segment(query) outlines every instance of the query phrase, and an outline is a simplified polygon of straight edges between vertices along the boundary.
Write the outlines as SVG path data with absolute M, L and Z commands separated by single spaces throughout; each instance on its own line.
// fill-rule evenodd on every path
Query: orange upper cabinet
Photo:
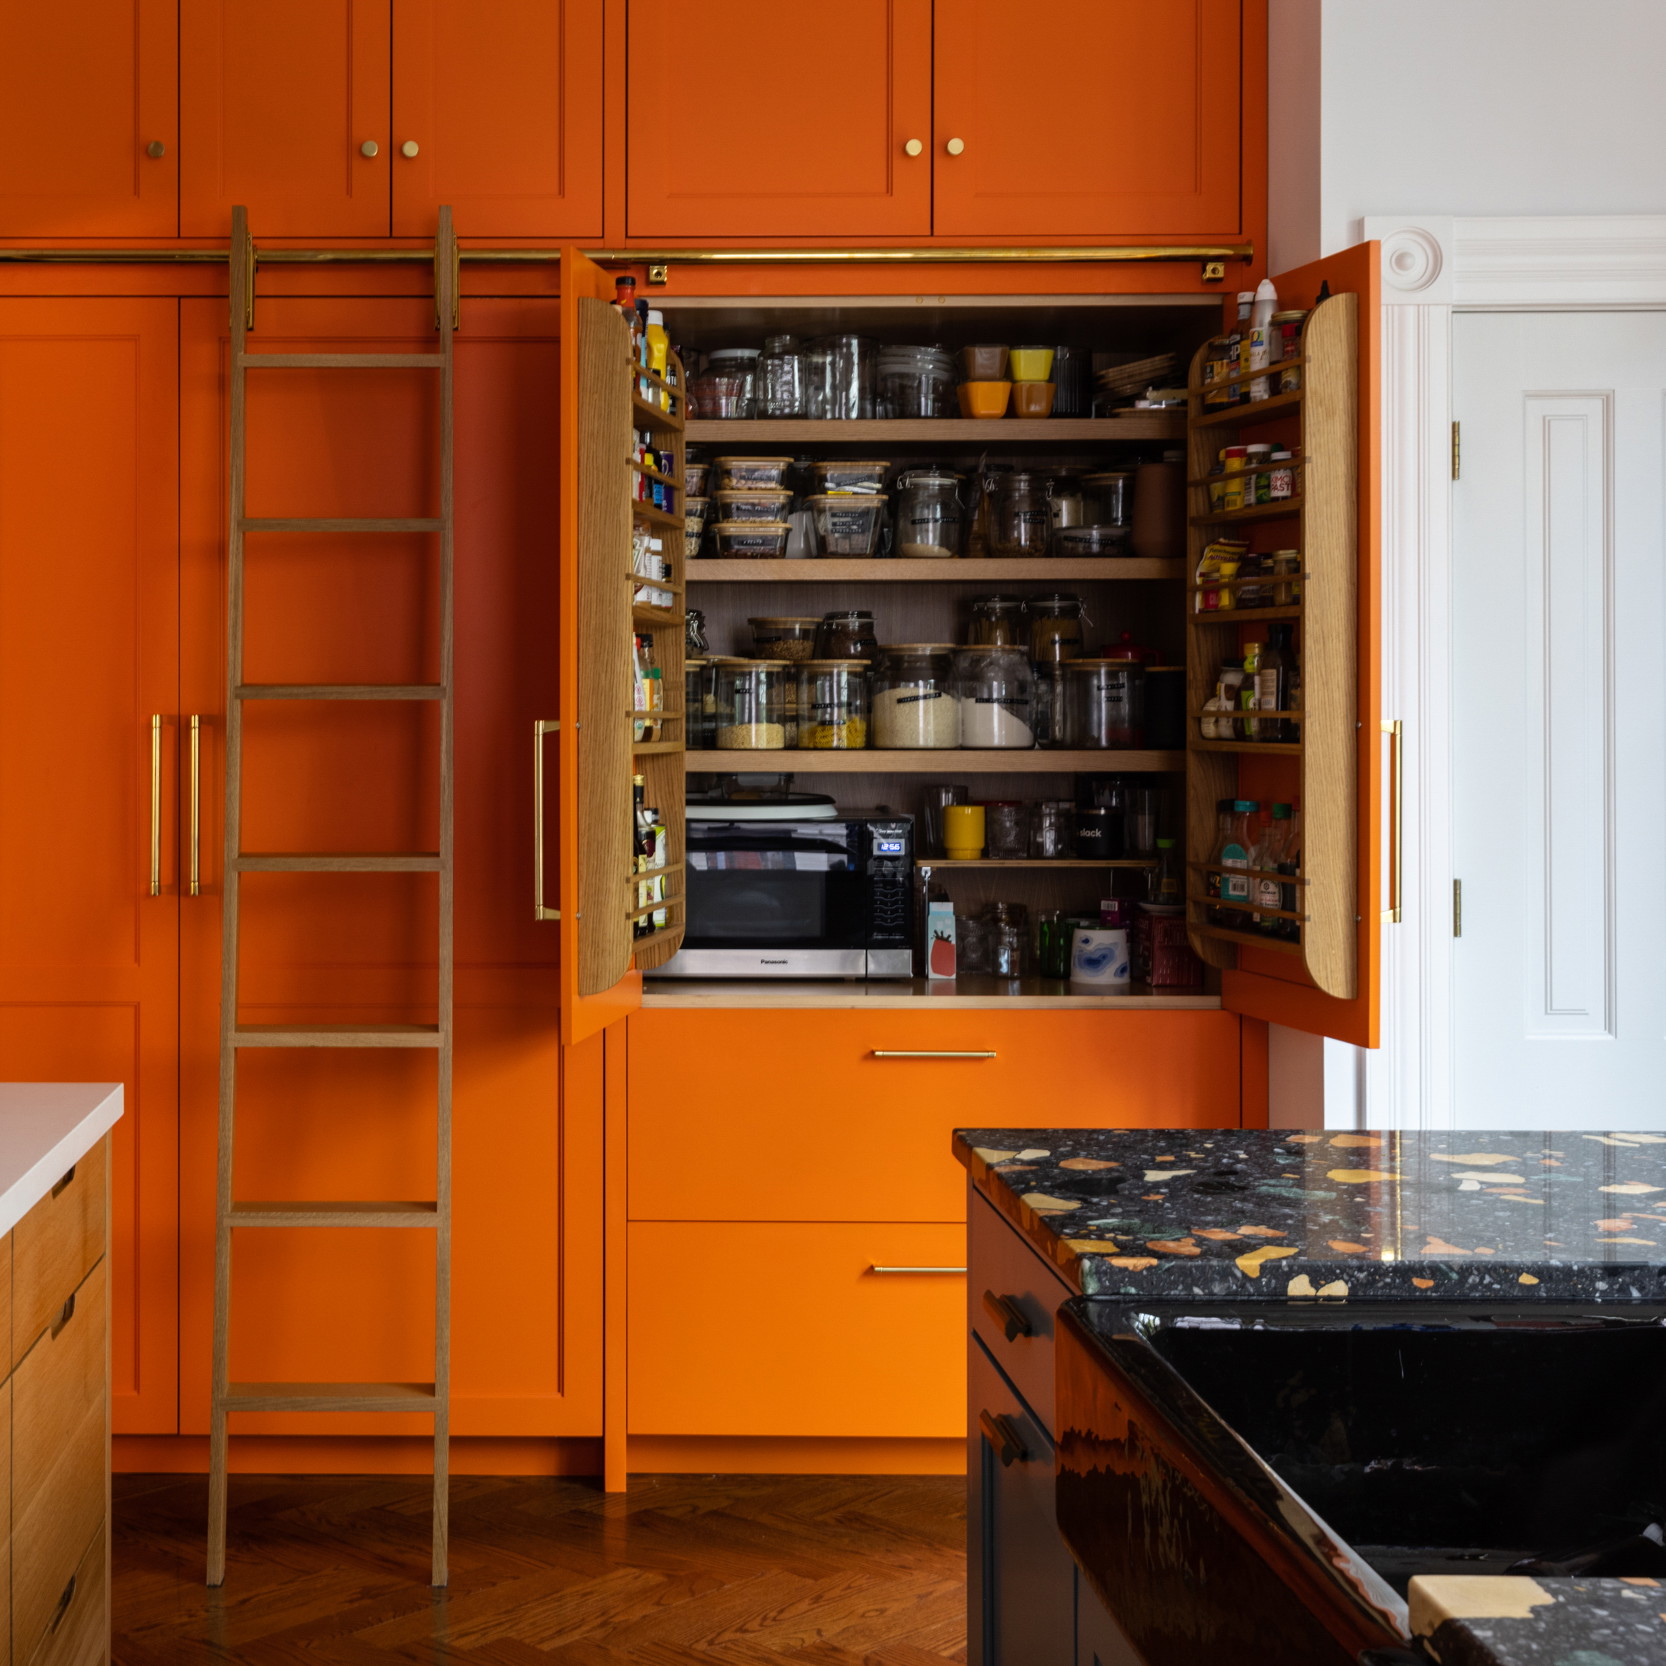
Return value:
M 694 240 L 779 238 L 908 239 L 931 231 L 931 0 L 821 0 L 820 4 L 782 7 L 773 0 L 628 0 L 628 232 L 631 237 Z M 691 64 L 698 86 L 686 85 Z
M 280 6 L 243 0 L 181 0 L 181 233 L 186 236 L 226 236 L 233 205 L 247 205 L 254 236 L 387 236 L 389 229 L 390 102 L 389 95 L 390 0 L 287 0 Z
M 934 232 L 950 238 L 1078 241 L 1221 236 L 1240 232 L 1241 0 L 1086 0 L 1047 23 L 1043 12 L 1014 0 L 935 0 Z
M 603 0 L 433 0 L 398 0 L 393 39 L 392 221 L 394 234 L 433 237 L 438 205 L 451 204 L 460 235 L 594 237 L 602 235 Z
M 0 63 L 0 237 L 173 236 L 177 225 L 177 170 L 174 0 L 80 0 L 72 8 L 23 0 L 5 7 Z

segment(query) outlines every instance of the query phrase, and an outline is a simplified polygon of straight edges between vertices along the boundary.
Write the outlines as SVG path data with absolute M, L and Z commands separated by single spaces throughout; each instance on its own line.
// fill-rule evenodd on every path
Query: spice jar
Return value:
M 1084 525 L 1126 527 L 1131 523 L 1133 474 L 1129 471 L 1109 471 L 1087 475 L 1082 482 L 1086 500 Z
M 1071 748 L 1138 748 L 1143 720 L 1144 667 L 1132 660 L 1078 659 L 1064 665 L 1063 729 L 1065 745 Z
M 786 661 L 721 659 L 715 662 L 714 711 L 714 742 L 718 750 L 780 750 L 787 745 L 786 685 L 788 670 Z
M 961 714 L 961 746 L 970 748 L 991 749 L 1031 748 L 1036 743 L 1032 723 L 1033 676 L 1026 647 L 994 645 L 965 647 L 956 651 L 955 687 Z
M 895 538 L 897 555 L 904 558 L 949 558 L 959 555 L 963 530 L 964 512 L 959 495 L 961 476 L 929 470 L 909 470 L 896 481 Z
M 1301 308 L 1274 312 L 1269 321 L 1269 349 L 1274 363 L 1296 359 L 1301 353 L 1300 339 L 1307 312 Z M 1301 385 L 1301 371 L 1298 366 L 1280 372 L 1278 388 L 1280 392 L 1296 391 Z
M 814 655 L 814 640 L 819 622 L 815 617 L 797 617 L 755 616 L 747 619 L 752 632 L 755 656 L 764 659 L 775 659 L 797 663 L 809 660 Z
M 992 860 L 1013 860 L 1026 858 L 1028 852 L 1028 805 L 1019 801 L 985 801 L 985 858 Z
M 1030 656 L 1033 664 L 1057 663 L 1080 656 L 1083 644 L 1083 626 L 1086 618 L 1082 597 L 1073 594 L 1052 593 L 1030 598 L 1028 602 Z
M 873 614 L 865 609 L 826 612 L 817 628 L 813 656 L 817 659 L 858 659 L 869 662 L 877 658 L 879 649 Z
M 809 660 L 799 668 L 797 689 L 798 741 L 799 749 L 834 750 L 863 749 L 869 744 L 869 697 L 868 664 L 864 660 Z
M 970 604 L 971 618 L 967 636 L 968 644 L 990 646 L 1016 646 L 1025 641 L 1023 630 L 1024 599 L 1020 597 L 1001 594 L 972 597 Z
M 950 749 L 960 745 L 960 710 L 953 683 L 955 649 L 947 644 L 903 644 L 885 648 L 872 681 L 872 745 L 884 749 Z
M 1050 526 L 1045 477 L 1037 473 L 1018 471 L 1007 475 L 998 488 L 994 506 L 992 533 L 992 554 L 1001 557 L 1037 557 L 1046 555 Z
M 754 401 L 757 416 L 761 418 L 801 418 L 805 413 L 805 359 L 797 339 L 792 334 L 766 337 L 763 351 L 757 362 Z

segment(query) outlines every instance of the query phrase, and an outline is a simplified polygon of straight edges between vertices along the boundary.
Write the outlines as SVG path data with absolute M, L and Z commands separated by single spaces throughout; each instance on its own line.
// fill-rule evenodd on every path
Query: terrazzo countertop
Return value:
M 1258 1130 L 1082 1130 L 1005 1128 L 957 1130 L 953 1149 L 979 1188 L 1084 1295 L 1225 1299 L 1349 1299 L 1666 1301 L 1666 1134 L 1611 1132 L 1312 1133 Z
M 1666 1666 L 1666 1585 L 1655 1579 L 1558 1579 L 1434 1577 L 1412 1580 L 1409 1606 L 1413 1634 L 1433 1648 L 1443 1666 Z

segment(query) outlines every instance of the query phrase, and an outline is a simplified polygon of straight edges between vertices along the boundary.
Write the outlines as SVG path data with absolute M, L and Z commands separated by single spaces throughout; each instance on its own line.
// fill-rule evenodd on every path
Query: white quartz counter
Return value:
M 95 1145 L 123 1114 L 123 1086 L 118 1083 L 0 1083 L 0 1235 L 10 1231 L 24 1215 L 46 1196 L 59 1179 Z

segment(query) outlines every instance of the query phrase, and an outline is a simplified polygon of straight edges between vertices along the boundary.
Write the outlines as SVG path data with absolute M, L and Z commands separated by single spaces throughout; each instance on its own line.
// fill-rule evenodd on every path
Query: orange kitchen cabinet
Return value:
M 393 41 L 392 224 L 394 234 L 433 237 L 438 205 L 451 204 L 459 231 L 470 236 L 598 237 L 602 234 L 603 140 L 603 0 L 495 0 L 487 7 L 464 0 L 401 0 L 395 12 Z M 416 156 L 405 155 L 406 143 L 417 145 Z
M 1152 1126 L 1235 1127 L 1240 1125 L 1240 1019 L 1222 1011 L 945 1013 L 648 1009 L 628 1019 L 630 1217 L 638 1221 L 962 1221 L 965 1209 L 964 1172 L 950 1152 L 950 1131 L 959 1126 Z M 878 1057 L 877 1051 L 993 1051 L 992 1059 Z
M 533 558 L 555 523 L 559 302 L 465 300 L 456 369 L 456 1002 L 452 1430 L 458 1436 L 594 1436 L 601 1426 L 601 1095 L 563 1092 L 552 935 L 532 920 L 528 730 L 552 704 L 555 565 Z M 224 301 L 185 301 L 181 365 L 185 520 L 182 543 L 185 702 L 204 714 L 203 897 L 182 940 L 181 1419 L 185 1433 L 208 1428 L 220 970 L 227 316 Z M 284 1380 L 427 1380 L 433 1333 L 431 1234 L 363 1231 L 238 1233 L 234 1249 L 232 1376 Z M 273 1053 L 239 1064 L 237 1195 L 256 1199 L 433 1196 L 434 1059 L 372 1051 Z M 253 681 L 431 681 L 438 556 L 429 535 L 251 534 L 246 555 L 246 672 Z M 360 702 L 245 707 L 243 821 L 248 849 L 431 849 L 436 743 L 431 707 L 397 710 Z M 432 1016 L 435 881 L 431 875 L 250 875 L 243 880 L 241 972 L 244 1016 Z M 418 370 L 251 372 L 248 401 L 249 514 L 391 516 L 434 513 L 437 378 Z M 433 351 L 432 302 L 422 298 L 262 299 L 253 344 L 258 351 Z M 233 1434 L 427 1434 L 427 1419 L 286 1416 L 237 1417 Z
M 938 237 L 1091 240 L 1125 237 L 1160 239 L 1231 235 L 1240 232 L 1240 80 L 1244 0 L 1087 0 L 1047 29 L 1037 11 L 1008 0 L 936 0 L 934 38 L 933 228 Z
M 629 0 L 627 229 L 633 239 L 840 238 L 907 240 L 931 231 L 931 0 L 826 0 L 819 5 L 783 7 L 768 0 Z
M 0 234 L 7 237 L 174 236 L 178 227 L 176 116 L 176 0 L 84 0 L 73 8 L 12 0 L 4 7 L 0 73 Z
M 385 236 L 389 233 L 390 125 L 389 53 L 391 0 L 289 0 L 283 5 L 252 5 L 243 0 L 180 0 L 180 233 L 185 236 L 226 237 L 233 205 L 246 205 L 255 236 Z
M 631 1435 L 858 1437 L 956 1437 L 965 1430 L 965 1231 L 961 1225 L 906 1223 L 808 1224 L 789 1222 L 637 1223 L 629 1228 L 630 1283 L 628 1424 Z M 830 1156 L 848 1164 L 847 1179 L 859 1191 L 868 1163 Z M 949 1270 L 881 1272 L 884 1267 Z
M 113 1130 L 113 1416 L 119 1432 L 169 1433 L 176 1428 L 179 918 L 181 814 L 176 301 L 165 299 L 0 299 L 0 1079 L 122 1082 L 125 1114 Z

